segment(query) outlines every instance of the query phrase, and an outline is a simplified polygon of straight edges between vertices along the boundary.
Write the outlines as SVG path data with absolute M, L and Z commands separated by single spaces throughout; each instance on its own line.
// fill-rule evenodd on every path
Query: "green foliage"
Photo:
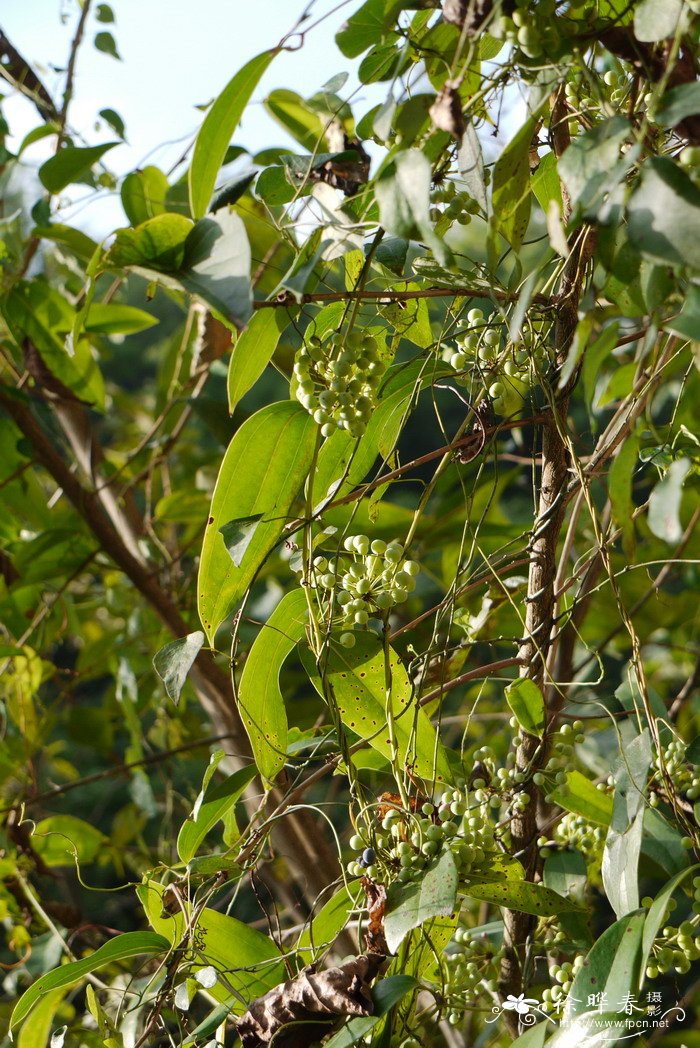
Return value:
M 191 149 L 168 174 L 150 163 L 117 179 L 108 166 L 127 125 L 111 107 L 98 115 L 117 140 L 95 145 L 72 127 L 73 74 L 81 39 L 119 60 L 112 6 L 83 4 L 59 106 L 9 44 L 5 72 L 42 116 L 18 144 L 0 121 L 5 208 L 0 237 L 0 703 L 2 712 L 0 870 L 3 984 L 0 1037 L 21 1047 L 233 1044 L 240 1016 L 299 1022 L 272 1039 L 290 1044 L 320 1018 L 307 965 L 331 976 L 319 999 L 325 1048 L 485 1048 L 695 1044 L 690 1026 L 661 1031 L 648 1004 L 697 1011 L 700 950 L 700 719 L 697 642 L 700 276 L 699 85 L 691 57 L 700 24 L 697 0 L 517 4 L 360 0 L 313 22 L 303 16 L 289 37 L 243 64 L 206 111 Z M 263 78 L 276 54 L 330 31 L 362 88 L 344 70 L 306 96 L 295 84 L 267 89 Z M 123 224 L 98 234 L 72 205 L 77 189 L 89 196 L 109 190 L 124 210 Z M 282 137 L 254 156 L 244 149 L 249 117 L 264 107 Z M 32 174 L 35 143 L 53 154 Z M 379 975 L 346 974 L 358 957 Z

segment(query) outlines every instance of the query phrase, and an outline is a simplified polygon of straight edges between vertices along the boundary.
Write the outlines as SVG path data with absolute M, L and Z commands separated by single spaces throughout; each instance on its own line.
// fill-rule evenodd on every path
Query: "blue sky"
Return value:
M 208 103 L 250 57 L 278 43 L 305 7 L 302 0 L 110 0 L 117 21 L 114 26 L 99 25 L 92 14 L 78 60 L 75 95 L 69 122 L 92 144 L 114 138 L 109 128 L 94 129 L 99 109 L 114 108 L 125 122 L 128 142 L 107 155 L 110 168 L 120 175 L 147 161 L 166 168 L 178 158 L 202 121 L 202 113 L 194 107 Z M 311 8 L 311 23 L 335 8 L 341 8 L 306 35 L 302 49 L 278 54 L 260 85 L 235 139 L 253 151 L 275 144 L 290 144 L 281 130 L 267 115 L 260 101 L 272 88 L 285 86 L 310 95 L 335 74 L 352 66 L 336 48 L 332 37 L 344 18 L 360 6 L 358 0 L 339 5 L 337 0 L 306 1 Z M 79 5 L 73 0 L 12 0 L 3 4 L 1 26 L 15 46 L 37 69 L 54 97 L 60 99 L 64 76 L 53 72 L 50 65 L 65 65 L 76 23 Z M 36 110 L 25 100 L 5 101 L 6 118 L 15 134 L 14 144 L 41 122 Z M 81 220 L 95 227 L 115 225 L 124 220 L 120 207 L 104 200 L 90 204 Z M 96 50 L 92 44 L 96 31 L 112 28 L 123 62 Z M 50 154 L 51 140 L 43 140 L 26 152 L 26 162 L 37 165 Z

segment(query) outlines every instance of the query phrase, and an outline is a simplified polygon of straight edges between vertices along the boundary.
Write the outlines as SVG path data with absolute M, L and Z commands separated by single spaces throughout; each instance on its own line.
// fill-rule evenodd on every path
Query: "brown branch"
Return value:
M 452 287 L 450 288 L 431 288 L 408 291 L 380 291 L 364 290 L 336 292 L 315 292 L 296 296 L 288 291 L 281 292 L 276 298 L 267 300 L 256 300 L 253 304 L 254 309 L 287 307 L 320 302 L 376 301 L 381 304 L 433 298 L 456 298 L 460 297 L 485 299 L 494 298 L 500 301 L 517 301 L 519 292 L 505 292 L 492 289 L 465 287 Z M 546 306 L 556 306 L 556 299 L 545 295 L 534 294 L 531 299 L 533 303 Z
M 0 28 L 0 71 L 10 84 L 32 101 L 42 118 L 51 121 L 59 122 L 60 114 L 53 100 L 44 85 L 31 66 L 15 48 Z
M 59 126 L 59 133 L 56 148 L 57 152 L 63 143 L 67 121 L 68 113 L 73 94 L 73 88 L 77 58 L 85 27 L 90 11 L 92 0 L 83 0 L 82 9 L 71 46 L 66 75 L 66 79 L 61 110 L 58 120 Z

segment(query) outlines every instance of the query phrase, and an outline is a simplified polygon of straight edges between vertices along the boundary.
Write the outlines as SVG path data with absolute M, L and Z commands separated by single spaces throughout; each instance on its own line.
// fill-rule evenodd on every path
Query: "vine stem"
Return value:
M 450 287 L 448 288 L 429 288 L 417 290 L 397 291 L 352 290 L 340 292 L 315 292 L 296 295 L 286 291 L 271 299 L 254 301 L 253 306 L 255 310 L 293 306 L 318 302 L 357 301 L 374 301 L 380 304 L 432 298 L 494 298 L 500 301 L 516 301 L 520 294 L 491 289 L 468 287 Z M 533 303 L 548 306 L 556 306 L 557 298 L 536 294 L 530 299 Z

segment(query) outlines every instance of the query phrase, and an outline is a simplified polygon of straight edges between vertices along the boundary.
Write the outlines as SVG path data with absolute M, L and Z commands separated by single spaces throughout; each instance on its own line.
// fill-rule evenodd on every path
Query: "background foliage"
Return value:
M 108 141 L 83 141 L 70 120 L 81 45 L 119 59 L 117 8 L 82 0 L 60 100 L 52 97 L 12 42 L 0 35 L 0 72 L 34 104 L 39 122 L 14 152 L 2 145 L 3 185 L 0 399 L 2 744 L 0 751 L 3 1032 L 22 1047 L 236 1044 L 402 1046 L 613 1044 L 696 1046 L 700 933 L 697 595 L 700 91 L 696 73 L 698 6 L 695 0 L 557 3 L 368 0 L 336 10 L 339 57 L 378 102 L 351 91 L 343 71 L 308 98 L 282 87 L 264 97 L 284 142 L 251 156 L 237 125 L 281 50 L 302 47 L 317 25 L 310 10 L 276 46 L 246 62 L 207 109 L 195 141 L 171 172 L 149 164 L 117 179 L 108 165 L 125 123 L 113 108 L 100 113 Z M 74 191 L 119 194 L 125 218 L 104 242 L 63 216 Z M 32 186 L 30 148 L 45 138 L 53 145 Z

